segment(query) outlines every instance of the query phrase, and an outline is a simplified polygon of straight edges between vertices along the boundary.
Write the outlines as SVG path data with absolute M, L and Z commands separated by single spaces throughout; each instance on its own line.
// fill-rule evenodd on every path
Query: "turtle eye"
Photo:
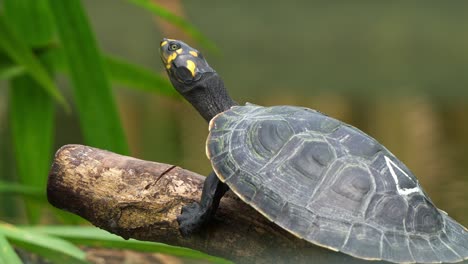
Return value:
M 180 44 L 176 43 L 170 43 L 168 47 L 169 51 L 174 51 L 179 49 L 180 48 Z

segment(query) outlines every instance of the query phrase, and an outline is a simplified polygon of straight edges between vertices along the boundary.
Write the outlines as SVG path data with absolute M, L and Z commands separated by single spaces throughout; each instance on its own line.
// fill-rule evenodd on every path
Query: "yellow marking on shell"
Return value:
M 172 54 L 168 56 L 167 60 L 167 64 L 169 64 L 176 58 L 178 54 L 174 52 Z
M 174 39 L 166 39 L 169 41 L 177 41 Z
M 179 49 L 175 51 L 179 54 L 180 54 L 184 51 L 182 50 L 184 49 L 180 48 Z
M 187 67 L 190 71 L 192 75 L 193 78 L 195 75 L 195 70 L 196 66 L 194 62 L 192 60 L 188 60 L 186 61 Z
M 198 53 L 194 51 L 189 51 L 190 54 L 195 57 L 198 57 Z
M 164 41 L 161 43 L 161 47 L 167 45 L 168 41 Z

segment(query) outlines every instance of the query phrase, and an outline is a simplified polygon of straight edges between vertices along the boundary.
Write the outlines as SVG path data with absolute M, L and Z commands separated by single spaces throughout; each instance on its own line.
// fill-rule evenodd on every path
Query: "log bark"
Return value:
M 367 261 L 356 259 L 349 256 L 313 245 L 290 234 L 265 218 L 230 192 L 222 199 L 216 218 L 199 233 L 185 239 L 179 234 L 176 218 L 183 206 L 200 198 L 204 177 L 176 166 L 155 162 L 145 161 L 82 145 L 66 145 L 57 151 L 48 180 L 47 193 L 49 202 L 56 207 L 76 214 L 86 219 L 96 226 L 125 238 L 159 242 L 196 249 L 209 254 L 223 257 L 238 263 L 362 263 Z

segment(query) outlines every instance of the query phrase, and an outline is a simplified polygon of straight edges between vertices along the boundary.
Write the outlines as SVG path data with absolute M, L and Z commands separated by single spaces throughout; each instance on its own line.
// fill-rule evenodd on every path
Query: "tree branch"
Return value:
M 154 241 L 191 248 L 242 263 L 310 263 L 313 259 L 313 263 L 359 263 L 366 262 L 313 245 L 290 234 L 269 221 L 230 192 L 223 198 L 215 220 L 198 234 L 186 239 L 179 234 L 176 218 L 183 206 L 200 198 L 204 177 L 176 166 L 140 160 L 98 149 L 80 145 L 66 145 L 57 151 L 49 177 L 47 191 L 49 202 L 58 208 L 72 212 L 88 220 L 96 226 L 123 237 L 149 241 Z

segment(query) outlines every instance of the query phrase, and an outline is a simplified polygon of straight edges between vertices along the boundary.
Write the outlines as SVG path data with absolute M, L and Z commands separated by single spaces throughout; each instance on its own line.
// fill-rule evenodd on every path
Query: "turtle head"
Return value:
M 211 68 L 200 52 L 183 42 L 178 40 L 168 39 L 164 38 L 160 44 L 160 52 L 161 58 L 172 84 L 179 93 L 188 101 L 193 105 L 205 120 L 210 121 L 215 115 L 224 111 L 237 104 L 230 98 L 221 78 L 212 67 Z
M 181 93 L 185 93 L 195 87 L 198 82 L 215 72 L 215 70 L 211 68 L 200 52 L 183 42 L 178 40 L 168 39 L 164 38 L 160 44 L 160 52 L 161 58 L 170 79 L 175 88 Z

